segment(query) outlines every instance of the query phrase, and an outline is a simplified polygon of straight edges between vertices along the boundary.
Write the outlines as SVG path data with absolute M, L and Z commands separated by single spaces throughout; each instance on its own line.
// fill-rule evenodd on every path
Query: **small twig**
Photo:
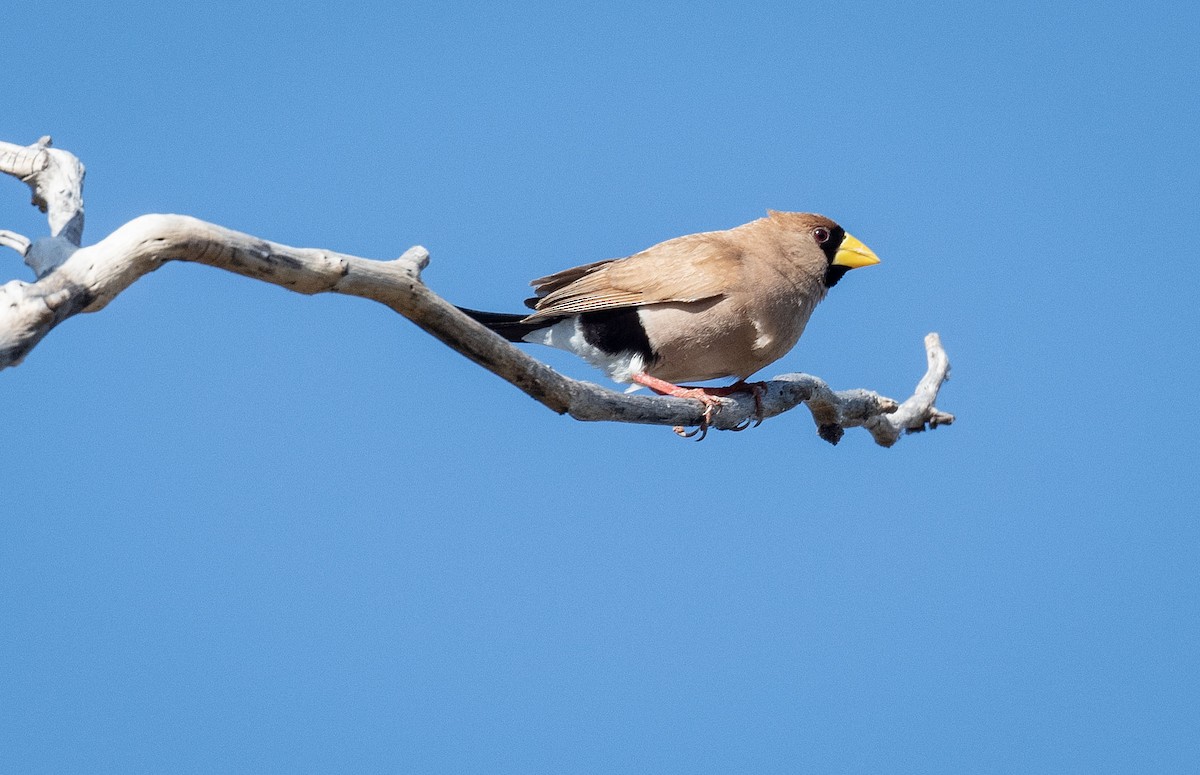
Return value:
M 0 230 L 0 245 L 11 248 L 23 257 L 27 254 L 32 243 L 27 237 L 18 233 L 8 230 Z
M 50 228 L 50 238 L 36 241 L 24 254 L 26 261 L 39 277 L 44 275 L 65 261 L 81 243 L 84 221 L 83 187 L 85 174 L 84 165 L 71 153 L 53 148 L 51 137 L 45 136 L 30 146 L 20 146 L 0 141 L 0 171 L 16 177 L 29 185 L 32 193 L 32 203 L 47 215 Z

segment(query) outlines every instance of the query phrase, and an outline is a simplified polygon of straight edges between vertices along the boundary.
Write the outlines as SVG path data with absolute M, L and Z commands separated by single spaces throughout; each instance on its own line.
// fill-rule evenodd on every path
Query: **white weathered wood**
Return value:
M 84 221 L 83 188 L 85 167 L 74 154 L 51 147 L 52 141 L 48 135 L 29 146 L 20 146 L 0 141 L 0 170 L 20 179 L 31 187 L 32 203 L 47 215 L 50 227 L 50 236 L 33 241 L 23 252 L 25 261 L 39 278 L 63 263 L 81 243 Z
M 28 238 L 18 233 L 8 230 L 0 229 L 0 245 L 11 248 L 23 257 L 27 255 L 31 247 L 32 243 Z
M 34 190 L 34 202 L 48 213 L 52 236 L 30 243 L 19 235 L 0 235 L 0 241 L 21 251 L 38 276 L 34 282 L 13 280 L 0 287 L 0 369 L 16 365 L 59 323 L 77 313 L 98 311 L 137 279 L 171 261 L 198 262 L 307 294 L 331 292 L 368 298 L 390 307 L 457 351 L 510 382 L 552 410 L 585 421 L 613 421 L 678 426 L 700 425 L 704 409 L 698 401 L 673 397 L 625 394 L 563 376 L 472 320 L 424 285 L 419 274 L 428 261 L 428 252 L 418 245 L 394 261 L 377 261 L 320 249 L 290 247 L 181 215 L 143 215 L 127 223 L 96 244 L 79 248 L 83 221 L 83 165 L 45 139 L 27 148 L 0 142 L 0 171 L 22 178 Z M 938 393 L 949 372 L 949 361 L 936 334 L 926 336 L 928 369 L 912 397 L 901 404 L 866 390 L 832 391 L 824 381 L 806 374 L 785 374 L 767 382 L 760 396 L 762 417 L 772 417 L 806 403 L 822 438 L 836 444 L 847 427 L 865 427 L 879 444 L 889 447 L 904 433 L 951 423 L 954 418 L 933 407 Z M 710 427 L 729 431 L 744 428 L 757 414 L 751 394 L 737 394 L 724 400 Z

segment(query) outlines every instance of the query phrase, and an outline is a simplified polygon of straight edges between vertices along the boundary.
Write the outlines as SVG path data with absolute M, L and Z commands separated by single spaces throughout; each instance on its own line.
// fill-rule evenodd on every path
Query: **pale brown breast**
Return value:
M 675 383 L 732 377 L 744 380 L 786 354 L 798 341 L 815 304 L 803 305 L 793 294 L 768 296 L 742 296 L 740 304 L 735 298 L 723 297 L 702 302 L 647 305 L 639 309 L 639 313 L 651 345 L 659 360 L 647 370 L 651 375 Z

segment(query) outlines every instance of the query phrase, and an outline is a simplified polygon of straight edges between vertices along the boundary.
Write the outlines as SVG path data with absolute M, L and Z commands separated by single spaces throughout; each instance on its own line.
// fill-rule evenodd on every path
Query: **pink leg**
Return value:
M 632 375 L 632 381 L 644 386 L 660 394 L 683 398 L 690 398 L 700 401 L 704 406 L 704 414 L 700 425 L 696 431 L 686 432 L 682 426 L 676 426 L 673 430 L 678 434 L 688 438 L 699 434 L 698 441 L 705 438 L 714 412 L 720 405 L 720 400 L 703 388 L 682 387 L 642 372 Z
M 705 407 L 702 423 L 696 432 L 684 433 L 682 427 L 676 427 L 674 431 L 689 438 L 699 432 L 701 440 L 705 437 L 714 412 L 721 405 L 718 397 L 731 395 L 737 392 L 751 392 L 755 401 L 756 413 L 756 421 L 753 427 L 760 425 L 763 421 L 762 397 L 766 387 L 763 382 L 747 383 L 742 379 L 730 386 L 709 388 L 680 386 L 644 373 L 634 374 L 631 380 L 663 395 L 699 400 Z M 743 425 L 735 430 L 744 430 L 748 425 Z
M 761 381 L 753 382 L 747 382 L 743 380 L 739 380 L 732 385 L 721 388 L 713 388 L 709 391 L 716 395 L 726 396 L 738 392 L 750 392 L 755 402 L 755 421 L 752 426 L 748 424 L 740 426 L 737 430 L 744 430 L 748 427 L 759 427 L 764 420 L 763 400 L 766 390 L 766 383 Z

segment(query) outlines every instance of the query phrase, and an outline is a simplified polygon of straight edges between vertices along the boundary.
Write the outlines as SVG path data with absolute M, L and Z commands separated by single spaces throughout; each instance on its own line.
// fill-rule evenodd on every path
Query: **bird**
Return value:
M 540 344 L 568 351 L 605 372 L 613 381 L 647 387 L 656 393 L 700 400 L 705 405 L 704 432 L 721 397 L 743 389 L 754 393 L 760 423 L 762 383 L 746 383 L 747 378 L 790 352 L 801 336 L 815 307 L 849 270 L 880 263 L 873 251 L 831 219 L 819 214 L 768 210 L 767 216 L 727 230 L 703 232 L 670 239 L 628 256 L 579 265 L 531 281 L 536 294 L 525 302 L 532 312 L 524 314 L 490 312 L 460 307 L 462 312 L 511 342 Z M 735 378 L 728 387 L 690 387 L 681 383 Z

